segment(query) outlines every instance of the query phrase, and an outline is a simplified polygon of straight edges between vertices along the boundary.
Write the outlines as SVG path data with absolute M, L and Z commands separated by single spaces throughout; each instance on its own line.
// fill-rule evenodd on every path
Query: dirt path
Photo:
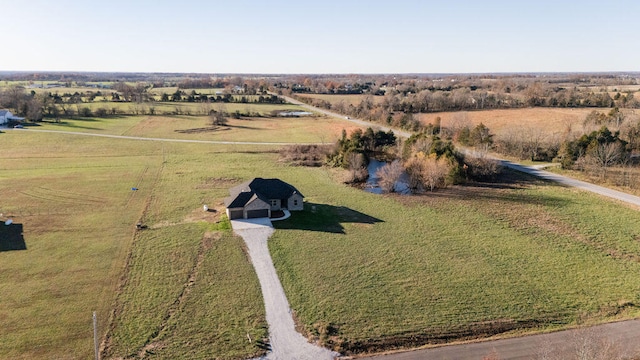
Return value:
M 263 218 L 262 219 L 240 220 L 231 220 L 234 231 L 243 238 L 247 246 L 250 258 L 255 269 L 261 286 L 266 312 L 266 317 L 269 327 L 269 334 L 271 350 L 263 359 L 274 360 L 289 360 L 293 359 L 302 360 L 329 360 L 338 356 L 339 354 L 311 344 L 300 334 L 296 331 L 289 304 L 277 274 L 268 250 L 267 241 L 270 236 L 275 231 L 269 219 Z

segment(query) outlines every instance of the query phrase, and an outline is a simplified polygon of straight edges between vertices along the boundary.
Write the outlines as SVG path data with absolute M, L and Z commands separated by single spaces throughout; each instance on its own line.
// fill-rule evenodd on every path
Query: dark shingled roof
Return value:
M 257 197 L 255 193 L 253 192 L 242 192 L 240 193 L 234 197 L 229 197 L 225 199 L 225 204 L 227 208 L 238 208 L 243 207 L 248 203 L 255 197 Z
M 243 183 L 230 189 L 229 191 L 231 196 L 225 200 L 226 208 L 233 208 L 242 207 L 248 203 L 254 195 L 267 202 L 271 199 L 286 199 L 296 193 L 303 197 L 304 197 L 295 187 L 279 179 L 275 179 L 254 178 L 254 179 Z

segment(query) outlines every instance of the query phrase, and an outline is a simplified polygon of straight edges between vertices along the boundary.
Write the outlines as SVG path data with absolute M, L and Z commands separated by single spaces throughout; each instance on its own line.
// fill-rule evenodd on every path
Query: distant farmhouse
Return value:
M 1 110 L 0 111 L 0 125 L 6 125 L 8 122 L 13 121 L 20 121 L 25 119 L 23 118 L 14 116 L 9 110 L 3 109 Z
M 237 219 L 244 219 L 266 217 L 271 217 L 272 211 L 276 211 L 284 209 L 291 211 L 296 211 L 303 210 L 303 200 L 304 196 L 293 186 L 285 182 L 278 179 L 271 179 L 256 178 L 234 187 L 229 190 L 231 196 L 225 199 L 226 211 L 227 215 L 230 220 Z

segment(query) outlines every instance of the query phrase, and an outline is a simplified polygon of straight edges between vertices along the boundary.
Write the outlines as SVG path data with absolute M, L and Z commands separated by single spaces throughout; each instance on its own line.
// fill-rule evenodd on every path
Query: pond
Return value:
M 364 190 L 368 192 L 378 194 L 382 194 L 383 192 L 382 188 L 378 185 L 379 179 L 376 174 L 379 169 L 388 163 L 372 159 L 371 159 L 367 168 L 369 176 L 364 186 Z M 411 194 L 411 190 L 409 184 L 408 176 L 404 171 L 394 186 L 394 191 L 397 193 L 407 195 Z

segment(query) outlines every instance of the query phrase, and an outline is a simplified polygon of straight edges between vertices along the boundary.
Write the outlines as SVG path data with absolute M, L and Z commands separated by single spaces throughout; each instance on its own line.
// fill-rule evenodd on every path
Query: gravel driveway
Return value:
M 257 274 L 261 287 L 265 305 L 266 317 L 269 327 L 269 333 L 271 350 L 264 359 L 275 360 L 303 359 L 314 360 L 330 360 L 340 355 L 326 349 L 309 343 L 306 338 L 296 331 L 288 302 L 272 261 L 267 244 L 267 240 L 275 231 L 269 219 L 265 218 L 245 220 L 231 220 L 234 232 L 243 238 L 247 246 L 250 257 Z

